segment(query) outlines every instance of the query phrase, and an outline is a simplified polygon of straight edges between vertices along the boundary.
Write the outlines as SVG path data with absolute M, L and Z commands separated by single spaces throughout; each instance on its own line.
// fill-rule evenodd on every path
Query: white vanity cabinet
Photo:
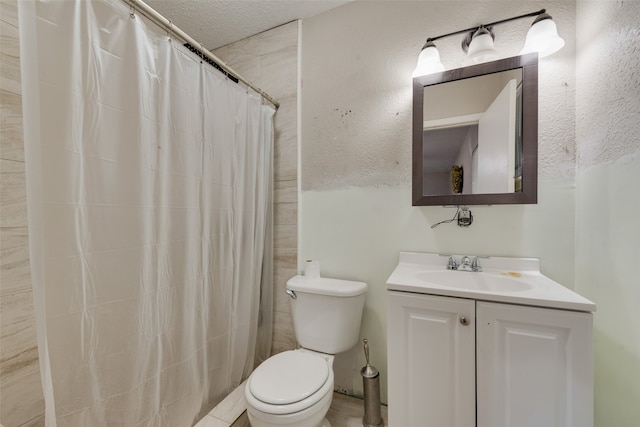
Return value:
M 483 301 L 471 298 L 432 295 L 390 290 L 388 294 L 388 365 L 389 425 L 404 427 L 593 427 L 592 313 L 588 312 Z
M 475 425 L 475 301 L 471 300 L 391 291 L 388 300 L 388 402 L 389 426 L 408 427 L 467 427 Z
M 593 426 L 593 386 L 592 313 L 477 301 L 476 306 L 476 333 L 477 427 L 483 427 L 583 427 Z

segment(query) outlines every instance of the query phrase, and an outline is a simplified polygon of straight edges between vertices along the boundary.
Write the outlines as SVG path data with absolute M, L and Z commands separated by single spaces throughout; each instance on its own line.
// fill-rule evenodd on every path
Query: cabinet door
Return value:
M 475 302 L 471 300 L 390 291 L 388 303 L 388 362 L 389 426 L 408 427 L 467 427 L 475 425 Z
M 493 303 L 477 302 L 477 405 L 478 427 L 584 427 L 593 426 L 592 313 L 587 313 Z

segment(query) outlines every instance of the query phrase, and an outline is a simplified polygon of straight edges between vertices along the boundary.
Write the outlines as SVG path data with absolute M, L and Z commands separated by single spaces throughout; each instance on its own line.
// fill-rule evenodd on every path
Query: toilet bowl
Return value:
M 325 417 L 330 407 L 333 395 L 334 381 L 333 365 L 334 355 L 348 350 L 356 344 L 358 340 L 367 283 L 325 278 L 307 278 L 303 276 L 295 276 L 288 281 L 286 291 L 290 298 L 291 312 L 296 338 L 302 348 L 283 352 L 272 356 L 255 369 L 248 379 L 245 391 L 249 421 L 253 427 L 272 427 L 285 426 L 308 427 L 331 427 Z
M 334 384 L 333 363 L 333 356 L 304 349 L 283 352 L 269 358 L 252 373 L 245 388 L 245 398 L 247 402 L 247 413 L 252 427 L 276 427 L 281 426 L 316 427 L 329 424 L 324 418 L 332 402 Z

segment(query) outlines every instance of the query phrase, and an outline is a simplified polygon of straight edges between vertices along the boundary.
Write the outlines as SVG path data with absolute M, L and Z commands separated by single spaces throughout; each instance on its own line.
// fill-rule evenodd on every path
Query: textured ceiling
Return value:
M 145 2 L 208 49 L 212 50 L 247 37 L 295 20 L 309 17 L 342 5 L 350 0 L 339 0 L 146 0 Z

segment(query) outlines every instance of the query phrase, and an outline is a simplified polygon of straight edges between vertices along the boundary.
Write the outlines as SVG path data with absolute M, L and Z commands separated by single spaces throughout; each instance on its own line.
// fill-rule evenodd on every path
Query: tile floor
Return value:
M 232 426 L 237 427 L 250 425 L 246 416 L 246 404 L 244 396 L 245 381 L 241 384 L 193 427 L 228 427 Z M 244 416 L 247 422 L 243 425 L 241 420 Z
M 250 427 L 246 411 L 246 405 L 244 397 L 244 389 L 245 383 L 243 383 L 228 396 L 194 427 Z M 331 427 L 361 427 L 364 410 L 363 400 L 337 393 L 334 393 L 332 404 L 327 415 L 327 419 L 331 423 Z M 385 426 L 388 418 L 386 406 L 382 406 L 382 415 L 385 422 Z

